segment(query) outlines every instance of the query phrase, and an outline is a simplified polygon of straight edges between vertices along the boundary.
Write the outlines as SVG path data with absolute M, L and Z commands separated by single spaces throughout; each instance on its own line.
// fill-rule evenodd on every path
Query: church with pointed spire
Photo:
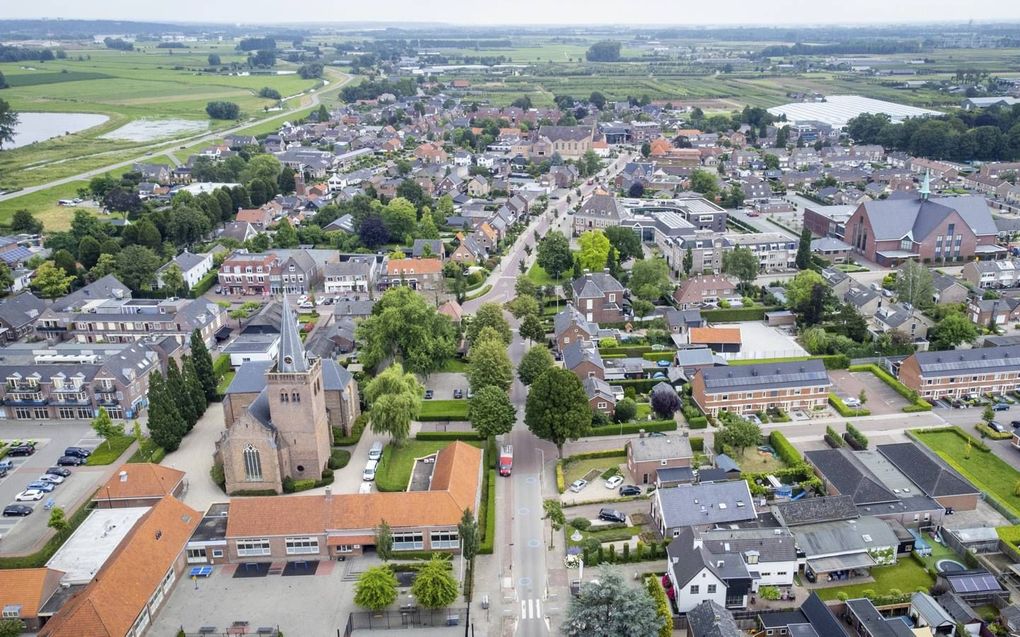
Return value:
M 294 313 L 285 296 L 282 303 L 279 349 L 275 362 L 254 361 L 242 364 L 224 396 L 225 430 L 216 446 L 216 461 L 222 464 L 228 494 L 243 491 L 275 491 L 282 494 L 284 480 L 320 480 L 330 458 L 334 427 L 346 432 L 360 413 L 358 387 L 350 373 L 331 359 L 324 360 L 307 356 L 301 339 Z

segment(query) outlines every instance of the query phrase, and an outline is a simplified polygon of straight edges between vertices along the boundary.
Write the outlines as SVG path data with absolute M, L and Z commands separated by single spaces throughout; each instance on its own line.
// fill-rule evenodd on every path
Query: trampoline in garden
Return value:
M 936 565 L 937 570 L 941 573 L 950 573 L 964 571 L 966 570 L 966 566 L 954 560 L 948 559 L 942 559 L 937 562 Z

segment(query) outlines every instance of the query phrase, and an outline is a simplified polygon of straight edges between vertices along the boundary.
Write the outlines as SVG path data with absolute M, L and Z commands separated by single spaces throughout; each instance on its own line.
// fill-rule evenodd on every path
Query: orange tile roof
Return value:
M 442 263 L 439 259 L 429 258 L 421 259 L 392 259 L 387 262 L 387 273 L 391 276 L 399 276 L 401 273 L 406 274 L 439 274 L 442 270 Z
M 125 463 L 96 493 L 94 499 L 100 500 L 108 498 L 115 499 L 147 498 L 171 495 L 178 485 L 184 478 L 185 472 L 171 468 L 149 463 Z
M 488 222 L 483 222 L 479 227 L 479 231 L 486 235 L 486 237 L 493 241 L 497 240 L 498 236 L 495 230 L 491 226 Z
M 253 209 L 240 209 L 235 216 L 235 220 L 240 221 L 246 221 L 250 223 L 262 223 L 271 218 L 270 213 L 266 210 L 258 208 Z
M 739 328 L 718 328 L 696 327 L 690 329 L 690 343 L 713 343 L 736 344 L 741 343 L 741 333 Z
M 419 528 L 425 526 L 452 526 L 458 523 L 465 508 L 474 509 L 476 495 L 480 486 L 481 450 L 458 440 L 438 453 L 430 491 L 401 492 L 381 492 L 365 494 L 344 494 L 305 496 L 270 496 L 233 499 L 230 504 L 226 534 L 230 538 L 320 534 L 331 531 L 361 531 L 374 529 L 384 518 L 392 528 Z
M 21 617 L 26 619 L 37 617 L 39 610 L 49 597 L 44 598 L 47 576 L 51 575 L 59 579 L 63 572 L 47 568 L 28 568 L 20 569 L 0 570 L 0 607 L 11 605 L 21 605 Z M 52 582 L 55 589 L 58 582 Z
M 121 637 L 127 633 L 168 571 L 177 560 L 201 519 L 201 514 L 172 497 L 165 497 L 140 519 L 88 585 L 64 605 L 39 633 L 39 637 Z

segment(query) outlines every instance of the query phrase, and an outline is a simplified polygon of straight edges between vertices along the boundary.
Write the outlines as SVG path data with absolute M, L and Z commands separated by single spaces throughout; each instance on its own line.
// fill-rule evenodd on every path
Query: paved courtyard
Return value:
M 807 351 L 790 335 L 776 328 L 770 327 L 759 321 L 748 321 L 734 324 L 721 324 L 720 327 L 739 327 L 741 334 L 741 352 L 737 354 L 723 354 L 725 358 L 743 359 L 792 357 L 809 355 Z
M 850 372 L 843 370 L 833 370 L 829 372 L 833 385 L 833 392 L 842 397 L 858 397 L 862 389 L 865 391 L 867 401 L 864 408 L 870 411 L 872 415 L 882 415 L 902 412 L 902 408 L 908 405 L 907 401 L 894 390 L 870 372 Z
M 224 430 L 224 415 L 221 403 L 213 402 L 209 407 L 192 430 L 184 438 L 179 448 L 166 456 L 160 464 L 186 472 L 187 489 L 182 499 L 186 504 L 201 512 L 205 512 L 211 504 L 229 499 L 213 481 L 210 474 L 216 442 Z

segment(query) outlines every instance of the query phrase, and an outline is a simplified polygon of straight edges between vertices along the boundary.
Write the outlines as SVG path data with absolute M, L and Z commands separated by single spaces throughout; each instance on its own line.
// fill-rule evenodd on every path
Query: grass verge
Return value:
M 133 436 L 124 436 L 113 437 L 102 443 L 93 450 L 86 463 L 89 466 L 99 466 L 111 464 L 117 460 L 134 441 Z
M 376 487 L 381 492 L 391 492 L 404 491 L 410 479 L 415 460 L 435 453 L 452 443 L 448 441 L 429 441 L 407 440 L 399 447 L 390 444 L 385 447 L 382 458 L 377 468 L 376 481 Z M 484 441 L 466 441 L 466 443 L 479 448 L 484 448 Z

